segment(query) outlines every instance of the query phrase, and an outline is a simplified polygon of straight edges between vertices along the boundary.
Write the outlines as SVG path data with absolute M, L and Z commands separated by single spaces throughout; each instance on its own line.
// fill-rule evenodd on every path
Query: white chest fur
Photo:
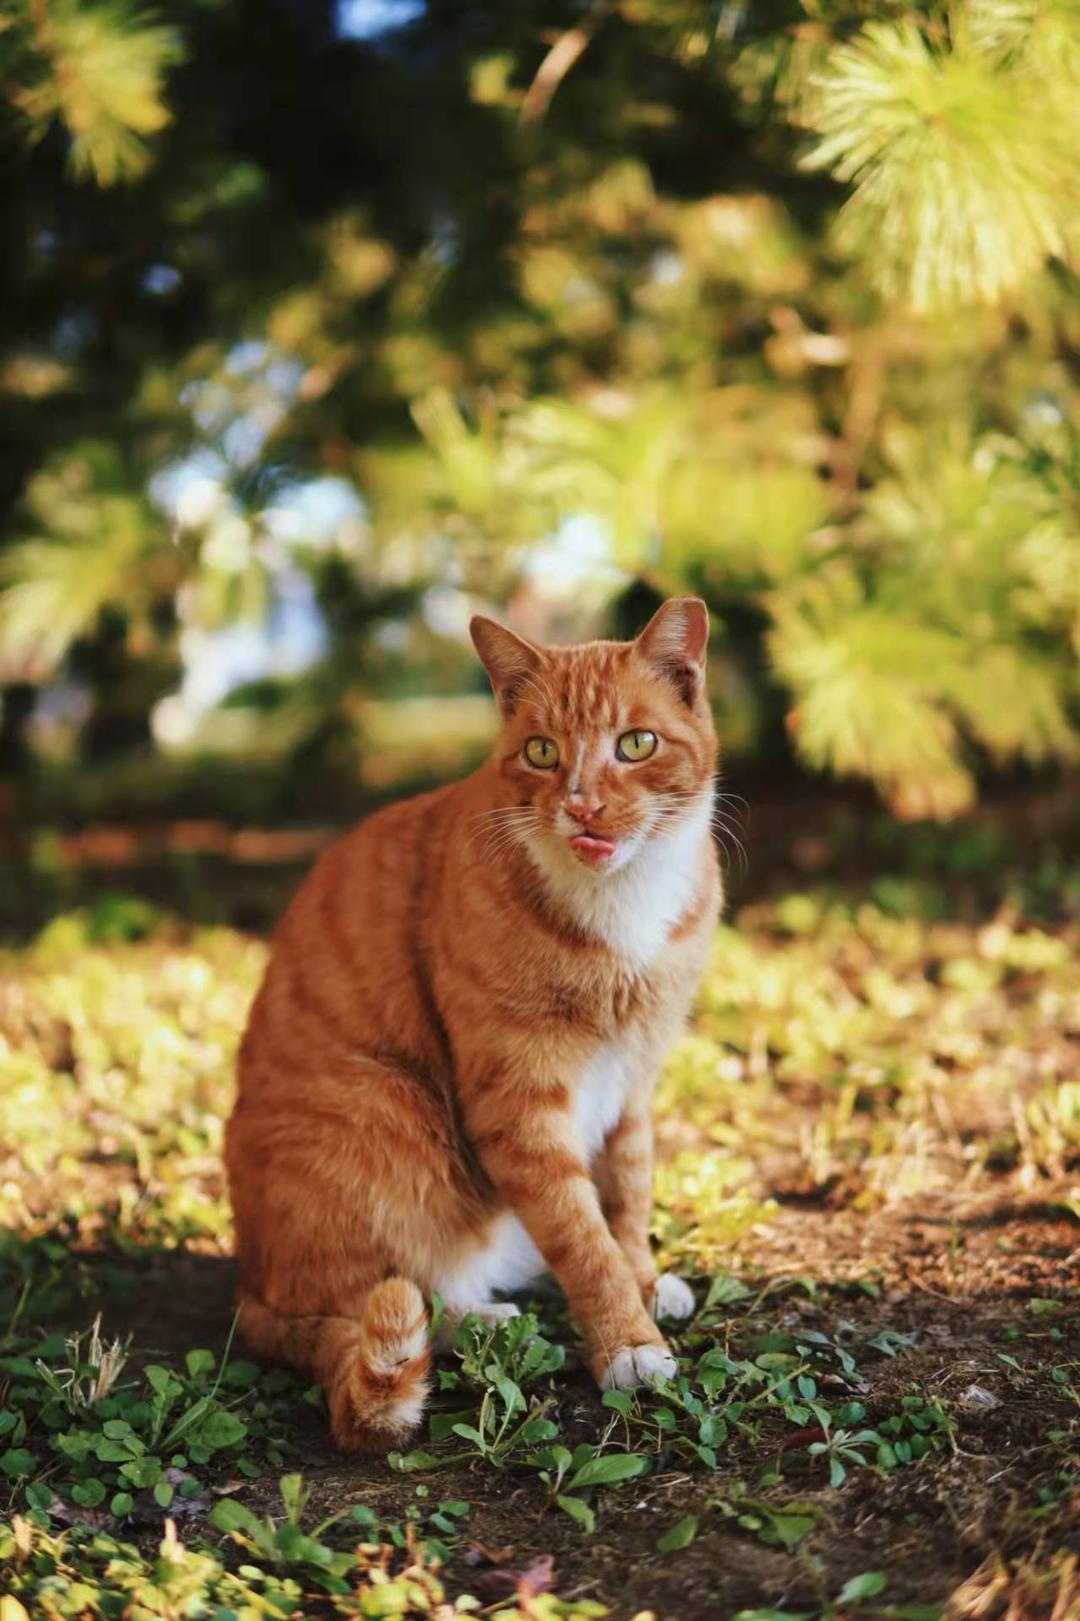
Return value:
M 545 1272 L 545 1262 L 513 1213 L 505 1212 L 490 1226 L 484 1247 L 472 1251 L 433 1281 L 452 1315 L 483 1306 L 497 1293 L 514 1292 L 530 1285 Z M 591 1165 L 621 1115 L 625 1103 L 628 1075 L 627 1054 L 614 1042 L 599 1049 L 580 1078 L 574 1097 L 574 1117 L 583 1142 L 586 1160 Z
M 622 1114 L 627 1089 L 627 1070 L 624 1055 L 618 1045 L 610 1044 L 601 1048 L 594 1056 L 580 1079 L 574 1101 L 575 1120 L 584 1145 L 587 1162 L 591 1164 Z
M 708 837 L 713 798 L 707 793 L 669 831 L 648 835 L 616 871 L 599 873 L 584 867 L 561 841 L 546 838 L 529 841 L 528 849 L 555 899 L 591 937 L 602 940 L 629 964 L 640 969 L 656 958 L 674 925 L 692 903 L 701 875 L 702 849 Z

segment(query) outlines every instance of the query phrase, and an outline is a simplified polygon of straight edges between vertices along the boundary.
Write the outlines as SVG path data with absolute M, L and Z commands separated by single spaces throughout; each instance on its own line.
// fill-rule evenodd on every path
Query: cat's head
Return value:
M 651 839 L 668 834 L 707 805 L 716 766 L 717 742 L 705 689 L 705 661 L 709 627 L 706 605 L 697 598 L 676 598 L 664 603 L 637 638 L 626 643 L 601 641 L 566 647 L 537 647 L 486 617 L 473 617 L 472 638 L 490 677 L 503 720 L 492 759 L 507 788 L 507 805 L 494 822 L 508 838 L 571 853 L 583 867 L 599 873 L 616 871 L 628 864 Z

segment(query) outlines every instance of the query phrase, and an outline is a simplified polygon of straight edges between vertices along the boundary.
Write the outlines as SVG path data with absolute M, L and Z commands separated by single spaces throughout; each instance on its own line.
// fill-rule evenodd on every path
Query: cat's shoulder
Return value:
M 380 806 L 355 822 L 327 844 L 305 876 L 283 918 L 279 930 L 319 901 L 322 895 L 367 889 L 381 875 L 386 884 L 408 887 L 409 869 L 441 842 L 454 784 Z

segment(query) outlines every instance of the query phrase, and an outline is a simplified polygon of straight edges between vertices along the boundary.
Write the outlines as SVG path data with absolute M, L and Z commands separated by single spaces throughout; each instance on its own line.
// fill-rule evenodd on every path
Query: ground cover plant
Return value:
M 236 1041 L 265 956 L 264 942 L 227 928 L 197 929 L 137 902 L 115 898 L 66 913 L 3 959 L 0 987 L 0 1617 L 49 1617 L 449 1616 L 815 1618 L 1074 1618 L 1080 1614 L 1080 928 L 1068 918 L 1076 875 L 1063 868 L 1052 885 L 1036 874 L 960 890 L 903 875 L 788 891 L 747 905 L 721 929 L 688 1033 L 671 1054 L 658 1095 L 657 1243 L 694 1286 L 699 1309 L 677 1337 L 679 1377 L 639 1395 L 595 1391 L 555 1297 L 493 1331 L 467 1321 L 441 1360 L 428 1422 L 410 1447 L 384 1461 L 348 1459 L 331 1448 L 319 1394 L 286 1372 L 255 1366 L 232 1336 L 230 1238 L 219 1157 Z

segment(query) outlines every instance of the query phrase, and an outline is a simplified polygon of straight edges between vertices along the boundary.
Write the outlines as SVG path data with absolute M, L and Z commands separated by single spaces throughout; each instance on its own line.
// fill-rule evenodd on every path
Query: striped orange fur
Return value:
M 721 894 L 710 824 L 716 741 L 704 689 L 707 611 L 693 598 L 668 601 L 635 641 L 539 649 L 480 616 L 472 628 L 503 717 L 493 755 L 466 780 L 378 812 L 330 848 L 308 877 L 276 930 L 268 970 L 241 1046 L 238 1099 L 227 1132 L 226 1154 L 242 1281 L 240 1328 L 255 1352 L 302 1367 L 325 1387 L 334 1436 L 343 1447 L 381 1451 L 404 1440 L 420 1419 L 431 1366 L 426 1301 L 438 1290 L 452 1316 L 475 1310 L 490 1320 L 515 1312 L 500 1296 L 527 1286 L 548 1269 L 563 1287 L 599 1383 L 627 1387 L 675 1369 L 653 1314 L 686 1315 L 693 1301 L 677 1278 L 658 1279 L 648 1240 L 652 1187 L 651 1091 L 662 1056 L 681 1023 L 705 958 Z

